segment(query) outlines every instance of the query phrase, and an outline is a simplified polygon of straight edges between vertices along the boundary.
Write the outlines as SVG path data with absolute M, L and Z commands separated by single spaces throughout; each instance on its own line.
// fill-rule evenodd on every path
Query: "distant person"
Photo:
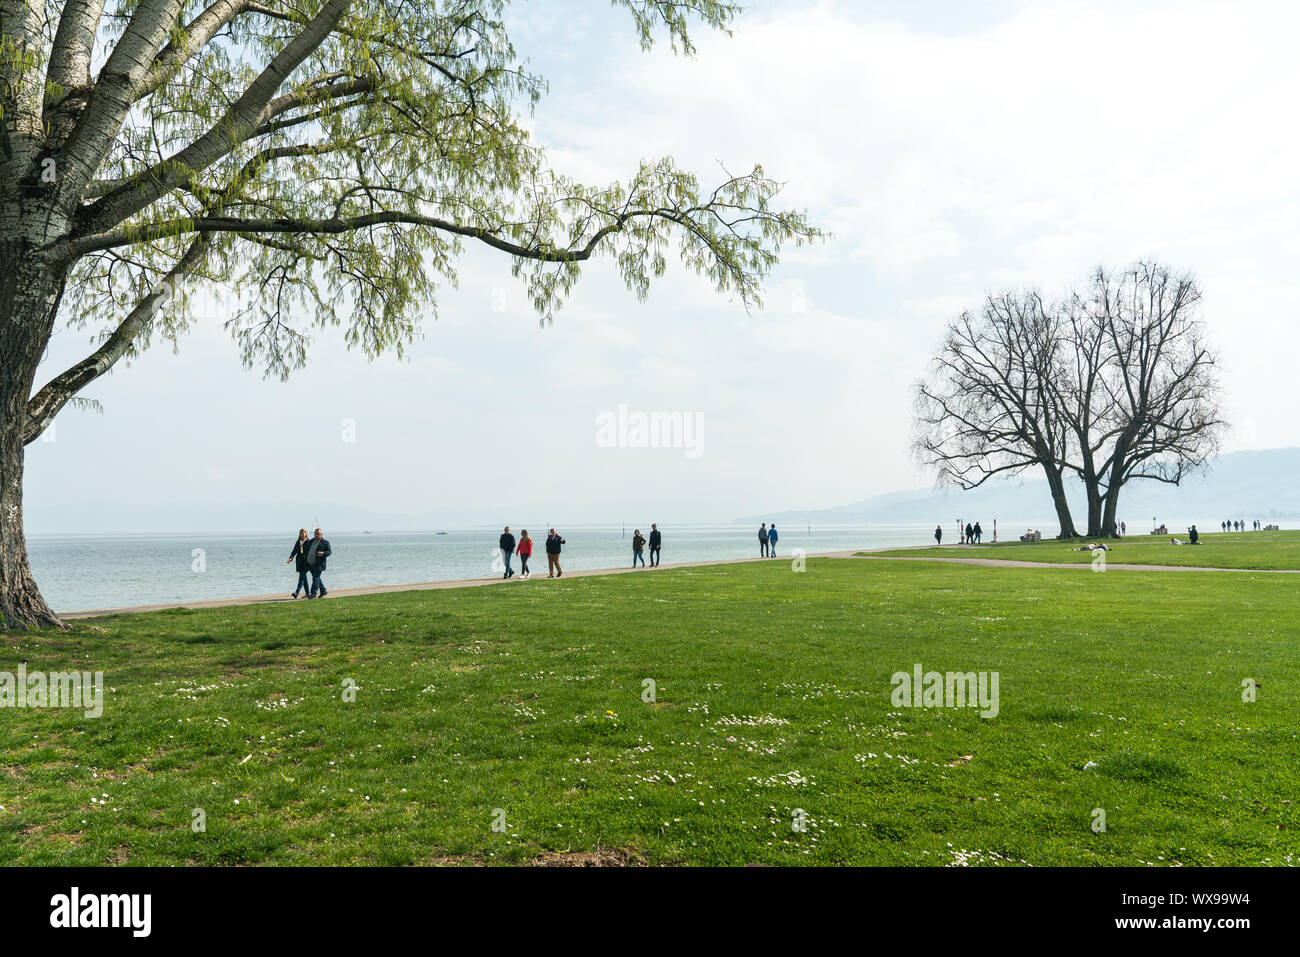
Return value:
M 1126 522 L 1122 521 L 1119 523 L 1121 536 L 1122 537 L 1126 535 Z
M 776 547 L 778 540 L 778 532 L 774 523 L 768 528 L 768 541 L 769 557 L 776 557 Z
M 769 535 L 766 524 L 763 522 L 758 533 L 758 537 L 760 545 L 760 557 L 767 557 L 769 548 Z
M 1222 532 L 1226 532 L 1226 524 L 1225 522 L 1221 522 L 1221 530 Z
M 982 531 L 980 523 L 977 521 L 974 525 L 974 536 L 976 543 L 982 543 Z
M 652 523 L 649 539 L 650 557 L 651 555 L 650 567 L 658 567 L 660 559 L 660 554 L 662 542 L 662 534 L 657 528 L 657 524 Z
M 306 560 L 311 573 L 311 589 L 308 598 L 324 597 L 328 593 L 322 577 L 327 565 L 327 559 L 332 552 L 329 541 L 324 538 L 322 529 L 316 528 L 314 532 L 314 537 L 307 547 Z
M 642 567 L 645 568 L 645 562 L 643 552 L 646 540 L 641 534 L 639 529 L 635 529 L 632 543 L 634 554 L 632 568 L 637 567 L 637 562 L 640 561 Z
M 567 541 L 557 534 L 554 528 L 551 528 L 546 541 L 546 549 L 548 564 L 548 578 L 562 576 L 562 570 L 560 562 L 561 547 Z
M 1189 537 L 1190 543 L 1194 545 L 1199 543 L 1199 535 L 1196 527 L 1193 523 L 1189 530 Z
M 526 529 L 522 529 L 516 552 L 520 556 L 521 562 L 520 577 L 527 580 L 531 575 L 527 564 L 532 553 L 532 541 Z
M 306 561 L 307 549 L 310 542 L 306 528 L 301 528 L 296 542 L 286 563 L 296 562 L 296 570 L 298 574 L 298 580 L 291 598 L 298 599 L 300 590 L 304 598 L 309 597 L 310 591 L 308 576 L 310 567 Z
M 937 525 L 934 533 L 934 537 L 937 545 L 941 545 L 942 535 L 942 529 L 940 525 Z
M 513 576 L 514 572 L 511 566 L 511 559 L 516 547 L 516 540 L 514 536 L 510 531 L 509 526 L 505 526 L 503 534 L 499 537 L 499 547 L 504 557 L 505 563 L 505 570 L 503 576 L 503 580 Z
M 965 540 L 967 544 L 973 544 L 974 532 L 974 528 L 972 524 L 968 522 L 965 527 Z

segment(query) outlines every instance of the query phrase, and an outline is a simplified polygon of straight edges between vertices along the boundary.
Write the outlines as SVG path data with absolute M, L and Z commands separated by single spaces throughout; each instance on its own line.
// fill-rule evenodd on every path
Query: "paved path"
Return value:
M 884 561 L 934 562 L 996 567 L 1041 568 L 1069 568 L 1091 570 L 1091 562 L 1065 563 L 1037 562 L 1005 559 L 944 557 L 927 556 L 921 557 L 870 555 L 859 555 L 858 557 Z M 1107 560 L 1105 570 L 1193 572 L 1223 572 L 1281 574 L 1300 574 L 1300 569 L 1256 569 L 1117 563 Z
M 247 605 L 289 603 L 294 601 L 286 592 L 278 594 L 179 602 L 87 610 L 59 613 L 59 617 L 68 620 L 120 614 L 156 611 L 178 608 L 200 609 Z M 517 575 L 507 581 L 497 577 L 347 588 L 333 587 L 329 589 L 328 597 L 341 597 L 494 585 L 516 586 L 526 582 Z M 659 567 L 664 569 L 708 566 L 767 561 L 792 561 L 793 555 L 783 555 L 774 559 L 754 558 L 714 560 L 694 562 L 662 563 Z M 630 573 L 635 570 L 627 566 L 615 568 L 573 570 L 564 572 L 563 578 L 573 578 Z M 807 554 L 809 558 L 852 558 L 857 550 Z M 526 580 L 529 584 L 549 581 L 544 573 Z M 636 573 L 647 573 L 654 570 L 637 568 Z

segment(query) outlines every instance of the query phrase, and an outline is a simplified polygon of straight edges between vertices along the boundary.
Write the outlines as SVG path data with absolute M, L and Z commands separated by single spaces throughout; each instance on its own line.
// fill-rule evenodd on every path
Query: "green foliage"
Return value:
M 74 328 L 113 325 L 166 281 L 168 299 L 132 332 L 128 358 L 157 338 L 175 343 L 193 321 L 200 294 L 217 291 L 246 363 L 283 377 L 305 362 L 312 328 L 341 327 L 348 344 L 369 356 L 402 351 L 418 333 L 421 318 L 436 315 L 436 291 L 457 281 L 456 262 L 468 238 L 505 251 L 543 323 L 565 302 L 585 260 L 611 256 L 628 288 L 642 299 L 675 248 L 682 263 L 749 307 L 761 304 L 761 286 L 785 242 L 800 243 L 823 235 L 800 213 L 775 208 L 779 186 L 757 166 L 710 189 L 666 158 L 644 163 L 631 179 L 604 186 L 579 184 L 554 173 L 520 119 L 540 102 L 546 83 L 528 69 L 505 28 L 506 0 L 355 0 L 317 48 L 279 83 L 266 109 L 241 114 L 241 98 L 326 6 L 325 1 L 251 3 L 210 37 L 203 27 L 209 0 L 185 0 L 141 94 L 76 216 L 70 248 L 79 256 L 65 299 L 63 320 Z M 614 0 L 629 11 L 643 48 L 663 31 L 675 51 L 692 54 L 691 25 L 727 30 L 740 7 L 714 0 Z M 134 3 L 109 0 L 101 46 L 107 48 L 128 30 Z M 62 108 L 64 91 L 47 88 L 48 113 Z M 198 241 L 200 255 L 183 259 Z

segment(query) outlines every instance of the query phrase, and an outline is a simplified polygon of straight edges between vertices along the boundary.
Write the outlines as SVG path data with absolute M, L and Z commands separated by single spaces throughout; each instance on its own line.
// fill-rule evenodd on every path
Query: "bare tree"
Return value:
M 1134 478 L 1177 484 L 1216 454 L 1223 430 L 1213 352 L 1206 342 L 1198 310 L 1202 293 L 1191 275 L 1178 275 L 1156 262 L 1143 261 L 1114 277 L 1099 268 L 1088 286 L 1049 306 L 1037 293 L 989 295 L 978 319 L 966 312 L 950 325 L 927 378 L 916 387 L 915 454 L 942 482 L 972 489 L 997 475 L 1017 474 L 1039 466 L 1047 479 L 1063 538 L 1076 535 L 1066 495 L 1066 477 L 1079 479 L 1087 496 L 1088 536 L 1115 535 L 1120 492 Z
M 1054 384 L 1066 345 L 1059 316 L 1047 307 L 1036 292 L 989 295 L 978 317 L 966 312 L 949 325 L 927 378 L 918 383 L 915 390 L 916 428 L 914 452 L 921 464 L 935 471 L 940 482 L 972 490 L 995 476 L 1019 474 L 1038 466 L 1047 478 L 1063 538 L 1076 535 L 1065 490 L 1069 430 L 1056 404 L 1059 392 Z

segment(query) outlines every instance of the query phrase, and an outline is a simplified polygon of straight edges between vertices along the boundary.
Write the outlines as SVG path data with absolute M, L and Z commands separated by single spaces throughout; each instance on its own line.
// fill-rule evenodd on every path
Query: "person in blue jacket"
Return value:
M 770 557 L 776 557 L 776 547 L 778 539 L 778 532 L 774 523 L 768 528 L 768 544 Z

